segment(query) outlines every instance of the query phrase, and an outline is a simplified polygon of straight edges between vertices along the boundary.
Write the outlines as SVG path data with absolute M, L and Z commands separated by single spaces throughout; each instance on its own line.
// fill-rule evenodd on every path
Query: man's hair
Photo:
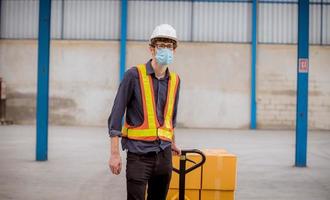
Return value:
M 177 47 L 177 42 L 175 40 L 167 38 L 154 38 L 152 39 L 151 40 L 151 41 L 149 45 L 150 46 L 154 48 L 157 42 L 173 43 L 173 46 L 175 50 Z

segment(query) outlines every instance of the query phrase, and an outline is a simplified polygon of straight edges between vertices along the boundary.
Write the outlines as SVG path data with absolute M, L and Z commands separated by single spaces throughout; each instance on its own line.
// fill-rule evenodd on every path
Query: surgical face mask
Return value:
M 171 64 L 173 61 L 173 50 L 166 48 L 156 48 L 156 60 L 159 65 L 163 66 Z

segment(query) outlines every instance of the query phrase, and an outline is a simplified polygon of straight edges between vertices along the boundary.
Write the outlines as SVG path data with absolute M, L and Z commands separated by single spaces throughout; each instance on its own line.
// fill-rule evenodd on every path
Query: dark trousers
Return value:
M 172 156 L 171 147 L 169 147 L 164 150 L 158 153 L 149 153 L 144 155 L 140 155 L 129 152 L 127 154 L 126 178 L 127 184 L 127 200 L 144 200 L 145 198 L 146 187 L 148 184 L 147 195 L 147 200 L 165 200 L 168 190 L 172 172 Z

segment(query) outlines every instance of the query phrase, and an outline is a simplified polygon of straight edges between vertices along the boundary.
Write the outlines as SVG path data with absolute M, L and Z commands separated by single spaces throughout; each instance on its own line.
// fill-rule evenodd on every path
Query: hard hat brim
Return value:
M 173 41 L 178 42 L 177 38 L 168 36 L 166 35 L 157 35 L 156 37 L 150 38 L 150 42 L 152 39 L 159 38 L 165 38 L 175 40 Z

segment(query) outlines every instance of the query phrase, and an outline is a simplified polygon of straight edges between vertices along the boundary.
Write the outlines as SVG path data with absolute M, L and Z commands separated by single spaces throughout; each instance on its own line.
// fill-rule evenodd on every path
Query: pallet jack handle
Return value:
M 205 163 L 206 158 L 205 154 L 201 151 L 197 149 L 187 149 L 182 151 L 181 150 L 179 170 L 173 167 L 173 171 L 179 174 L 179 200 L 185 200 L 185 175 L 190 172 L 201 166 Z M 199 154 L 202 158 L 202 160 L 198 163 L 195 162 L 187 158 L 187 154 Z M 186 162 L 188 161 L 194 163 L 195 165 L 187 169 L 186 168 Z

